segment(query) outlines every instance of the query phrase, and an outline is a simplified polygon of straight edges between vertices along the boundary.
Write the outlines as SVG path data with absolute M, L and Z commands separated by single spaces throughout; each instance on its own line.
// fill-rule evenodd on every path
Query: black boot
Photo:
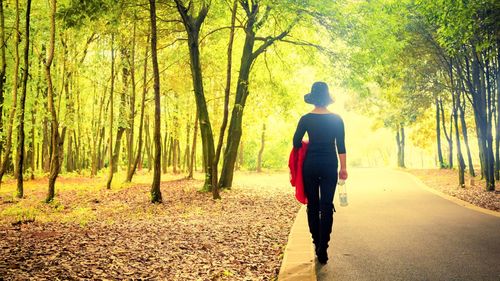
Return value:
M 322 264 L 326 264 L 328 260 L 328 257 L 327 248 L 323 247 L 317 247 L 316 254 L 318 258 L 318 261 Z

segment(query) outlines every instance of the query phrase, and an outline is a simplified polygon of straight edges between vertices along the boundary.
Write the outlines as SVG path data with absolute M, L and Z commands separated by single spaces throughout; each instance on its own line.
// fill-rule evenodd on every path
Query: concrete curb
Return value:
M 306 206 L 303 204 L 298 212 L 290 232 L 284 254 L 283 259 L 278 277 L 279 281 L 317 281 L 314 249 L 311 236 L 309 232 L 306 211 Z
M 420 187 L 426 190 L 443 198 L 463 207 L 479 212 L 497 217 L 500 217 L 500 212 L 498 212 L 477 206 L 465 201 L 458 198 L 444 193 L 428 186 L 424 183 L 417 177 L 414 175 L 410 173 L 399 170 L 395 170 L 395 171 L 406 174 L 413 178 L 413 179 L 417 184 Z

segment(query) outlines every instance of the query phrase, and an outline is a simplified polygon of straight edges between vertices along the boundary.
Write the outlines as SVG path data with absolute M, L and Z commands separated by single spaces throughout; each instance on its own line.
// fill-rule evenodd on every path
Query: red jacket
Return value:
M 303 178 L 302 172 L 303 162 L 305 158 L 307 150 L 308 142 L 302 140 L 302 144 L 301 148 L 293 148 L 290 154 L 288 167 L 290 168 L 290 182 L 293 187 L 294 185 L 296 189 L 295 192 L 295 196 L 298 201 L 303 204 L 307 204 L 307 198 L 304 191 Z

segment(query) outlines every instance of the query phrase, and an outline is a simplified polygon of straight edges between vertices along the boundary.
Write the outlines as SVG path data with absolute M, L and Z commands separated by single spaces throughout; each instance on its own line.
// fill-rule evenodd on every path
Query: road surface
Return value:
M 349 206 L 341 208 L 338 202 L 338 190 L 335 195 L 336 210 L 329 250 L 329 260 L 327 265 L 317 267 L 318 280 L 339 281 L 354 281 L 375 280 L 388 281 L 403 280 L 407 281 L 432 280 L 452 281 L 457 280 L 478 281 L 483 280 L 500 281 L 500 218 L 463 207 L 430 192 L 420 187 L 412 176 L 399 171 L 382 169 L 353 169 L 347 182 Z

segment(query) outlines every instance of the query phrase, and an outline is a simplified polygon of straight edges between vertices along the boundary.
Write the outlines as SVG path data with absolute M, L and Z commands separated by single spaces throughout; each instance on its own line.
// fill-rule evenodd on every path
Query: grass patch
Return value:
M 36 208 L 32 207 L 26 207 L 20 206 L 16 205 L 10 206 L 4 209 L 0 212 L 0 217 L 9 222 L 12 224 L 19 224 L 31 222 L 34 222 L 39 214 L 39 212 Z
M 91 208 L 87 207 L 76 207 L 70 212 L 66 214 L 62 217 L 62 221 L 65 222 L 70 222 L 79 224 L 81 226 L 85 226 L 89 223 L 96 220 L 97 218 L 96 214 L 95 213 Z

